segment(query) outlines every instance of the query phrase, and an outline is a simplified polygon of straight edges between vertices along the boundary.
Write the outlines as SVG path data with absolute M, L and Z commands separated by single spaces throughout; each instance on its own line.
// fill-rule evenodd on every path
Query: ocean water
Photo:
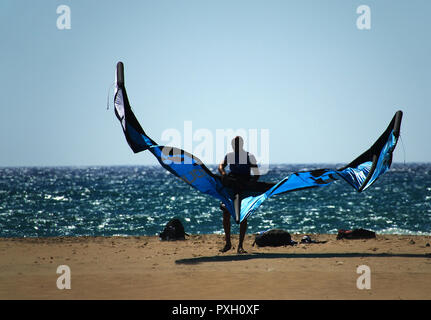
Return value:
M 218 201 L 209 196 L 201 194 L 159 166 L 115 166 L 111 167 L 52 167 L 0 168 L 0 237 L 96 236 L 129 235 L 158 235 L 170 218 L 177 217 L 181 219 L 188 233 L 197 234 L 223 233 L 222 216 Z M 366 228 L 381 233 L 431 235 L 431 164 L 394 164 L 390 170 L 365 192 L 359 193 L 341 180 L 327 187 L 299 191 L 273 197 L 266 201 L 248 220 L 248 234 L 274 228 L 281 228 L 293 233 L 336 233 L 338 229 Z M 262 176 L 261 181 L 277 181 L 295 171 L 316 168 L 333 168 L 338 166 L 321 164 L 309 165 L 271 165 L 269 174 Z M 238 226 L 233 222 L 231 232 L 238 233 Z M 214 173 L 216 167 L 209 167 Z

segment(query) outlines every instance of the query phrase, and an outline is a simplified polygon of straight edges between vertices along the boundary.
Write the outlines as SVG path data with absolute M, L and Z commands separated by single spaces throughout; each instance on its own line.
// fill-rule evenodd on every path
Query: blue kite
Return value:
M 304 189 L 326 186 L 339 179 L 344 180 L 359 192 L 367 189 L 382 175 L 390 168 L 392 161 L 392 155 L 399 137 L 403 111 L 397 111 L 385 131 L 370 148 L 346 166 L 339 169 L 320 169 L 296 172 L 286 177 L 277 183 L 271 183 L 255 181 L 239 184 L 229 178 L 224 178 L 211 172 L 198 158 L 187 152 L 178 148 L 159 145 L 145 133 L 132 111 L 127 95 L 124 82 L 124 64 L 120 61 L 117 65 L 117 75 L 114 99 L 115 113 L 120 122 L 127 141 L 134 153 L 149 150 L 164 168 L 194 188 L 205 194 L 210 195 L 220 200 L 225 206 L 237 223 L 241 222 L 258 209 L 263 202 L 271 196 Z

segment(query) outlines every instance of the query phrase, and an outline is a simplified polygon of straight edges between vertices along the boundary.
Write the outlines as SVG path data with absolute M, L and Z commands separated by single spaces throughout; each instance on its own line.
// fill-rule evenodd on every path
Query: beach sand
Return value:
M 248 254 L 236 255 L 236 248 L 223 254 L 218 251 L 224 244 L 223 235 L 191 235 L 185 241 L 163 242 L 157 237 L 70 237 L 48 238 L 0 238 L 0 299 L 167 299 L 233 299 L 274 300 L 297 299 L 431 299 L 431 236 L 378 235 L 376 239 L 360 240 L 336 240 L 336 235 L 310 235 L 314 240 L 328 241 L 323 244 L 302 244 L 273 248 L 252 246 L 254 235 L 247 235 L 244 246 Z M 57 285 L 57 268 L 61 265 L 67 265 L 71 272 L 71 289 L 58 290 Z M 371 274 L 370 289 L 357 289 L 357 280 L 361 275 L 356 272 L 359 265 L 369 266 Z M 292 235 L 293 240 L 300 242 L 302 235 Z M 233 235 L 233 246 L 237 245 L 238 235 Z

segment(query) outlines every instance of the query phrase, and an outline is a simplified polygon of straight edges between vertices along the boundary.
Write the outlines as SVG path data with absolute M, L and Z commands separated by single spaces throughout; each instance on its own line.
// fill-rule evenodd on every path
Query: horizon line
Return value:
M 68 165 L 61 165 L 63 164 L 51 165 L 0 165 L 0 169 L 23 168 L 78 168 L 101 167 L 160 167 L 160 164 L 157 163 L 153 164 L 99 164 L 90 164 Z M 347 164 L 344 162 L 294 162 L 290 163 L 272 163 L 268 164 L 269 166 L 286 165 L 340 165 Z M 392 165 L 397 165 L 420 164 L 431 164 L 431 161 L 411 161 L 409 162 L 393 162 Z M 217 166 L 217 163 L 212 163 L 210 164 L 205 164 L 205 166 Z

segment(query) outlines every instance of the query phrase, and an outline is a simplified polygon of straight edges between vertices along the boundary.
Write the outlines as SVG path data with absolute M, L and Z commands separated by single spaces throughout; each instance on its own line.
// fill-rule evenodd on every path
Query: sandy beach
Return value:
M 173 299 L 187 300 L 192 299 L 251 299 L 256 300 L 277 299 L 431 299 L 431 236 L 378 235 L 376 239 L 360 240 L 336 240 L 336 235 L 310 235 L 313 239 L 328 242 L 321 244 L 302 244 L 273 248 L 252 246 L 254 235 L 247 235 L 244 243 L 248 254 L 236 255 L 236 248 L 226 253 L 217 251 L 223 246 L 223 235 L 191 235 L 185 241 L 163 242 L 157 237 L 71 237 L 49 238 L 0 238 L 0 299 L 152 299 L 156 300 Z M 71 289 L 57 289 L 57 267 L 66 264 L 71 271 Z M 357 267 L 366 264 L 370 269 L 370 289 L 357 289 L 357 279 L 362 275 L 357 273 Z M 292 235 L 293 240 L 300 241 L 303 235 Z M 237 245 L 237 235 L 233 235 L 233 245 Z

